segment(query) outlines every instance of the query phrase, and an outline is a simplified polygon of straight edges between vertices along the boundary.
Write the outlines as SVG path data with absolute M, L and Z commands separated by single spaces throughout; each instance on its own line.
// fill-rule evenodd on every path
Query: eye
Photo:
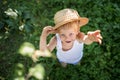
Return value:
M 69 36 L 75 35 L 74 34 L 74 33 L 70 33 Z
M 64 34 L 60 34 L 60 36 L 64 37 L 65 35 Z

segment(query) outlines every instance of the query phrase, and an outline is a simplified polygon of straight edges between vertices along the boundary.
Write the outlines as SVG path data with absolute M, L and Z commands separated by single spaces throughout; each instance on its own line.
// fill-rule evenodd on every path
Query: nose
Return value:
M 69 41 L 71 37 L 70 36 L 66 36 L 65 39 L 67 41 Z

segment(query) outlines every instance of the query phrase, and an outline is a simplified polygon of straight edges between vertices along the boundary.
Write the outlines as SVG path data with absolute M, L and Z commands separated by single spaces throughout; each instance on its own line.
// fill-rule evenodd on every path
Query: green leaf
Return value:
M 34 76 L 35 78 L 39 80 L 43 80 L 44 79 L 45 71 L 43 66 L 39 64 L 36 65 L 36 66 L 29 69 L 29 74 L 30 76 Z
M 31 33 L 33 30 L 33 26 L 29 24 L 25 24 L 24 26 L 25 30 L 27 33 Z
M 28 42 L 24 42 L 21 46 L 19 50 L 19 53 L 24 56 L 27 56 L 31 58 L 32 54 L 34 53 L 35 49 L 34 45 Z
M 13 11 L 10 7 L 6 12 L 5 10 L 6 15 L 7 15 L 12 18 L 15 19 L 16 19 L 18 15 L 16 14 L 18 13 L 17 10 Z
M 0 21 L 0 29 L 4 27 L 4 23 Z

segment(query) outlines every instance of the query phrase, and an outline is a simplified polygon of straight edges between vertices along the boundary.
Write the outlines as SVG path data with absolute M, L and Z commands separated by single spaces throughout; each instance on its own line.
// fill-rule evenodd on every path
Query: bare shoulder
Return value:
M 83 32 L 79 32 L 77 36 L 77 40 L 80 42 L 83 42 L 83 39 L 85 35 Z

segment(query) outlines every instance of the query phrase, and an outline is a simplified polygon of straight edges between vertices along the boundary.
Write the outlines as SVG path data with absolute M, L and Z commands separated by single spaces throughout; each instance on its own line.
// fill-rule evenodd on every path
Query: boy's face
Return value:
M 68 28 L 70 29 L 61 29 L 59 33 L 62 43 L 66 43 L 64 44 L 68 43 L 66 44 L 74 42 L 76 40 L 76 36 L 78 32 L 77 30 L 73 28 Z

